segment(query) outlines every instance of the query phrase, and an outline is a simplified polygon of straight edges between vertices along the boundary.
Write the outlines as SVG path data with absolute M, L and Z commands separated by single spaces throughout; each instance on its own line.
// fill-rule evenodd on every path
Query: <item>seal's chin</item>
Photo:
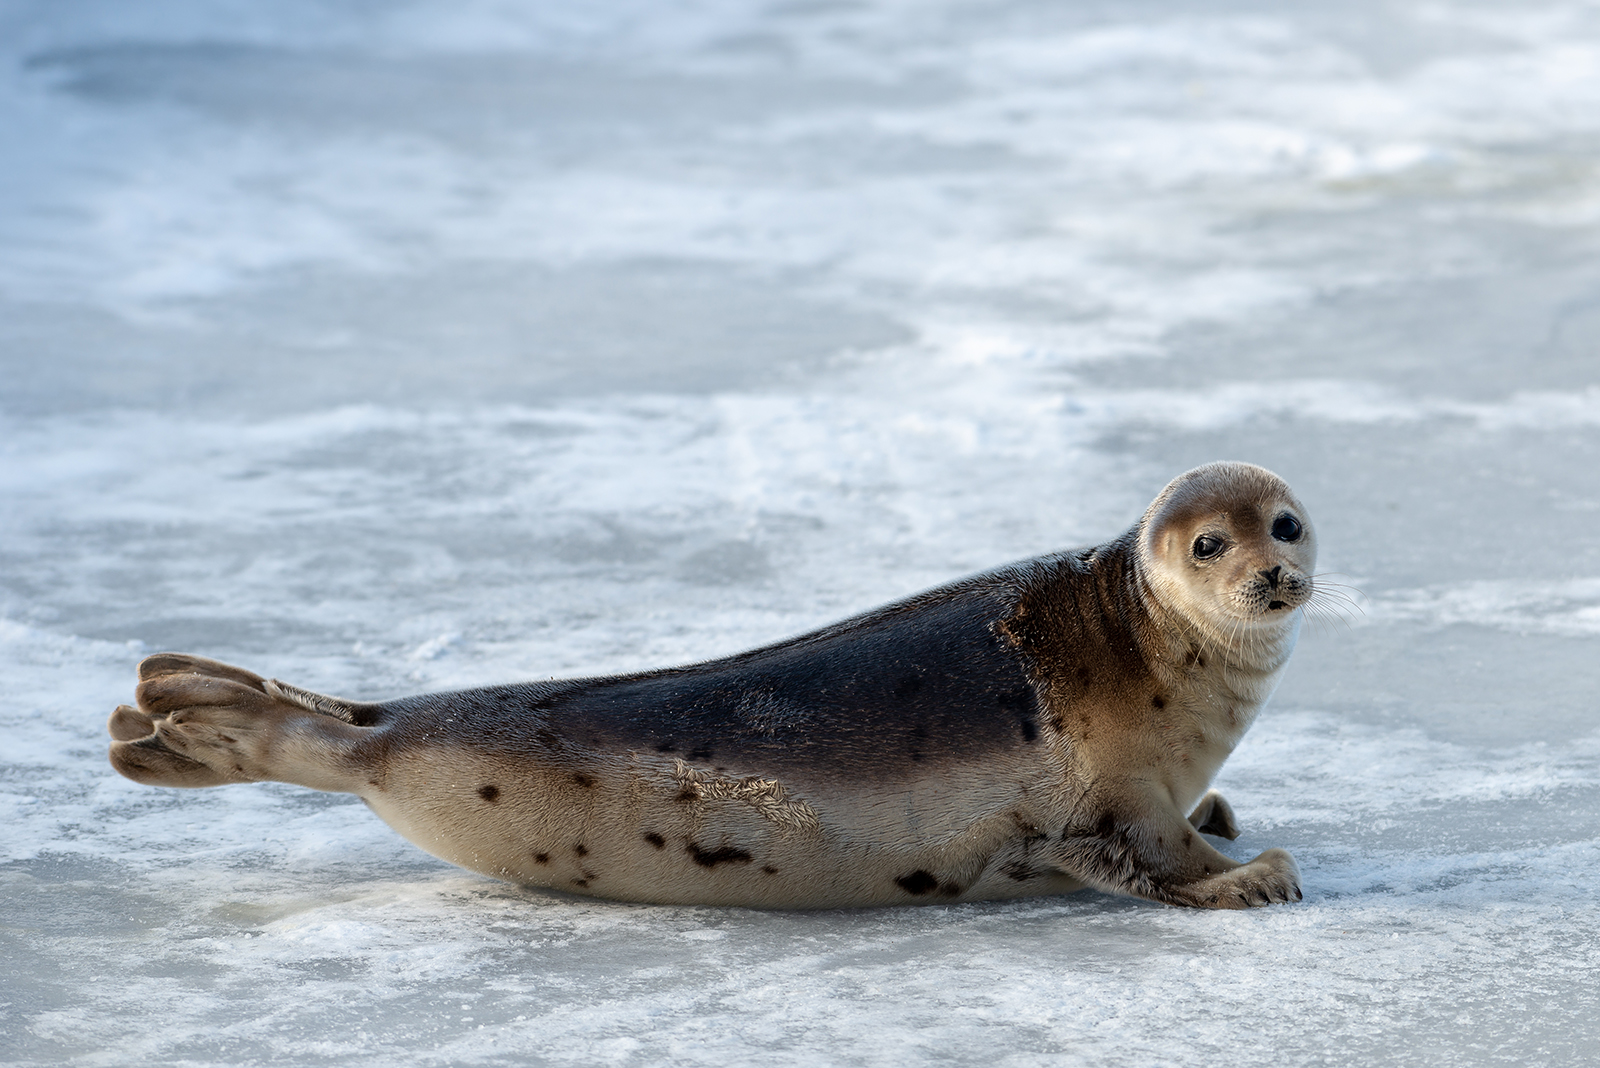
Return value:
M 1298 611 L 1309 599 L 1309 595 L 1293 590 L 1273 591 L 1269 593 L 1247 587 L 1238 591 L 1221 613 L 1234 625 L 1243 625 L 1252 629 L 1269 630 L 1286 625 L 1299 618 Z
M 1252 630 L 1269 631 L 1280 629 L 1292 623 L 1299 618 L 1296 609 L 1287 606 L 1281 609 L 1274 610 L 1263 608 L 1243 613 L 1237 618 L 1237 622 Z

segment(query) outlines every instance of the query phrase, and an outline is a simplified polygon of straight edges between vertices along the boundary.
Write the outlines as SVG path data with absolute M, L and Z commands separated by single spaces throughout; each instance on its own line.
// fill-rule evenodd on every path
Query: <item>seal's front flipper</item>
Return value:
M 354 792 L 363 779 L 353 758 L 370 733 L 353 721 L 374 718 L 374 706 L 359 705 L 310 693 L 213 660 L 176 654 L 157 654 L 141 663 L 136 708 L 120 705 L 108 722 L 111 764 L 122 774 L 141 783 L 181 787 L 200 787 L 275 779 L 325 790 Z
M 1271 848 L 1243 865 L 1217 851 L 1175 810 L 1162 809 L 1152 803 L 1107 810 L 1093 826 L 1067 828 L 1055 852 L 1061 871 L 1099 889 L 1181 906 L 1220 909 L 1239 909 L 1302 900 L 1298 869 L 1288 851 Z
M 1197 830 L 1205 834 L 1217 836 L 1229 840 L 1237 839 L 1240 833 L 1233 810 L 1218 791 L 1212 789 L 1202 799 L 1188 818 L 1188 822 Z
M 1273 848 L 1263 852 L 1248 862 L 1239 865 L 1229 859 L 1230 869 L 1165 887 L 1167 896 L 1159 898 L 1173 904 L 1216 909 L 1239 909 L 1303 900 L 1298 869 L 1290 853 L 1280 848 Z

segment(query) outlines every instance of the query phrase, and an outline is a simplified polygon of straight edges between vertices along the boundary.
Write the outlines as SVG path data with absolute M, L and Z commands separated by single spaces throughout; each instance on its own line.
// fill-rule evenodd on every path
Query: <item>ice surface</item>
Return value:
M 650 3 L 14 2 L 0 14 L 0 547 L 1 1061 L 18 1064 L 1175 1064 L 1570 1065 L 1600 1059 L 1600 13 L 1592 3 L 1272 5 L 1243 0 L 1100 3 Z M 917 909 L 799 914 L 601 904 L 492 883 L 427 858 L 349 799 L 274 784 L 185 793 L 142 788 L 109 772 L 102 724 L 146 652 L 185 648 L 351 697 L 653 666 L 736 651 L 1002 561 L 1116 534 L 1173 473 L 1212 458 L 1252 459 L 1285 474 L 1313 510 L 1328 571 L 1342 573 L 1361 609 L 1309 629 L 1284 686 L 1219 778 L 1245 826 L 1234 856 L 1284 845 L 1300 860 L 1306 902 L 1244 914 L 1200 915 L 1100 895 Z

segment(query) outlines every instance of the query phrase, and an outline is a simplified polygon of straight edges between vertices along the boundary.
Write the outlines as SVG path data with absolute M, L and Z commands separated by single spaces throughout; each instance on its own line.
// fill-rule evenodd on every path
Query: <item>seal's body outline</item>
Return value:
M 1207 786 L 1275 687 L 1295 642 L 1316 549 L 1305 511 L 1278 477 L 1249 464 L 1211 464 L 1174 479 L 1131 531 L 1101 546 L 1046 555 L 956 581 L 804 635 L 706 663 L 619 676 L 490 687 L 374 703 L 343 702 L 198 657 L 159 653 L 140 664 L 139 708 L 121 706 L 111 718 L 113 766 L 140 782 L 196 786 L 274 779 L 357 794 L 403 836 L 448 861 L 498 878 L 620 900 L 776 907 L 829 907 L 960 901 L 1060 893 L 1088 886 L 1187 906 L 1241 907 L 1300 898 L 1298 871 L 1282 849 L 1240 864 L 1218 852 L 1197 832 L 1237 836 L 1231 809 Z

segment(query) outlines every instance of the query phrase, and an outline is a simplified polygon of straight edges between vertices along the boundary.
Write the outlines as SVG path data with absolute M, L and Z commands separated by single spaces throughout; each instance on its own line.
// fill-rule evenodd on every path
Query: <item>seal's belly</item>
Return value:
M 416 748 L 395 757 L 384 780 L 361 794 L 376 813 L 408 839 L 445 860 L 495 877 L 601 897 L 665 903 L 750 904 L 772 907 L 832 907 L 1062 893 L 1079 887 L 1033 855 L 1049 837 L 1041 823 L 1037 766 L 944 768 L 916 776 L 864 779 L 846 788 L 834 776 L 766 775 L 746 769 L 702 768 L 652 753 L 596 754 L 575 773 L 571 759 L 536 761 L 442 746 Z

